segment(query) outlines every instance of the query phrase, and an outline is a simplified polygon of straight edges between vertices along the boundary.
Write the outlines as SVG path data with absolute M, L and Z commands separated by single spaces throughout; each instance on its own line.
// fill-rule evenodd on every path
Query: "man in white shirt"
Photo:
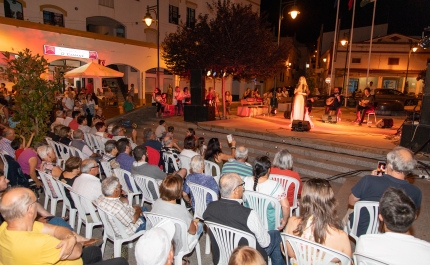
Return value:
M 63 123 L 64 126 L 69 126 L 69 123 L 73 120 L 72 115 L 73 111 L 72 110 L 68 110 L 66 114 L 67 115 L 64 120 Z
M 70 90 L 63 99 L 62 102 L 62 103 L 64 110 L 69 111 L 67 110 L 72 110 L 73 112 L 74 107 L 74 103 L 73 94 Z
M 424 264 L 430 260 L 430 243 L 420 239 L 416 238 L 410 234 L 409 230 L 417 216 L 417 209 L 412 199 L 401 189 L 389 187 L 381 197 L 379 209 L 379 219 L 383 222 L 385 233 L 381 234 L 370 234 L 362 235 L 357 242 L 356 252 L 376 259 L 391 265 L 402 264 Z
M 82 162 L 81 166 L 81 170 L 82 174 L 78 177 L 75 180 L 71 189 L 78 194 L 83 196 L 87 198 L 91 201 L 93 201 L 100 197 L 102 194 L 100 179 L 98 178 L 99 170 L 99 166 L 95 160 L 91 159 L 87 159 Z M 87 214 L 89 212 L 86 208 Z

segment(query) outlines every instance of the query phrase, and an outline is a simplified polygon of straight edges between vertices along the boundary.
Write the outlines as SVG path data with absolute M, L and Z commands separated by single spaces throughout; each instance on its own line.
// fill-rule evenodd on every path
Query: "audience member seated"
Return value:
M 101 162 L 109 162 L 110 165 L 112 169 L 119 168 L 120 168 L 120 166 L 118 162 L 116 161 L 116 157 L 118 153 L 117 142 L 114 140 L 108 140 L 105 144 L 105 153 L 102 157 Z
M 413 156 L 413 153 L 408 149 L 398 146 L 387 154 L 387 159 L 386 174 L 379 176 L 365 176 L 352 188 L 352 192 L 349 197 L 349 204 L 351 207 L 347 214 L 351 213 L 349 219 L 352 223 L 353 217 L 353 207 L 357 201 L 379 201 L 386 189 L 391 186 L 405 190 L 406 194 L 413 200 L 417 209 L 420 208 L 422 198 L 422 194 L 419 188 L 409 183 L 405 178 L 415 167 L 417 163 Z M 357 233 L 358 237 L 366 233 L 369 222 L 369 214 L 367 210 L 362 209 L 358 226 Z
M 196 148 L 195 148 L 197 153 L 200 155 L 204 157 L 207 147 L 205 143 L 205 138 L 203 137 L 199 137 L 197 140 L 196 144 Z
M 89 133 L 91 129 L 88 125 L 87 127 L 87 121 L 86 117 L 82 116 L 79 116 L 77 120 L 78 124 L 79 124 L 78 129 L 79 129 L 84 133 Z
M 26 176 L 27 177 L 32 179 L 35 183 L 38 188 L 42 185 L 41 181 L 37 178 L 36 169 L 40 168 L 41 161 L 36 152 L 33 148 L 26 148 L 20 155 L 16 160 L 19 164 L 22 170 L 22 171 Z M 36 149 L 44 144 L 38 143 L 35 146 Z
M 156 139 L 154 131 L 153 132 L 152 128 L 145 128 L 143 133 L 145 142 L 144 140 L 143 146 L 147 147 L 147 146 L 151 147 L 159 152 L 160 152 L 161 148 L 162 148 L 162 144 L 158 141 Z
M 154 227 L 148 230 L 147 230 L 145 234 L 141 236 L 136 244 L 135 251 L 135 255 L 136 261 L 138 265 L 172 265 L 174 258 L 174 248 L 172 242 L 176 229 L 174 223 L 169 220 L 163 220 Z
M 169 136 L 165 136 L 167 137 L 164 137 L 163 142 L 164 145 L 161 150 L 160 155 L 162 162 L 163 167 L 165 167 L 165 163 L 167 162 L 167 168 L 164 168 L 164 171 L 169 174 L 173 173 L 175 171 L 175 167 L 174 164 L 176 164 L 178 168 L 181 168 L 181 162 L 179 158 L 179 154 L 181 153 L 181 150 L 174 147 L 174 142 L 173 137 Z M 165 161 L 164 153 L 168 153 L 173 155 L 174 159 L 174 161 L 170 158 L 168 158 L 168 161 Z
M 93 119 L 95 120 L 93 121 L 99 120 L 97 121 L 105 122 L 106 118 L 104 117 L 102 108 L 98 108 L 95 115 Z
M 11 143 L 15 138 L 15 130 L 11 128 L 7 127 L 3 130 L 2 137 L 0 140 L 0 150 L 2 150 L 8 154 L 11 157 L 15 159 L 16 158 L 15 154 L 15 150 L 11 147 Z
M 164 172 L 158 167 L 150 164 L 146 162 L 148 154 L 147 155 L 147 150 L 145 146 L 138 146 L 133 150 L 133 154 L 136 161 L 132 164 L 131 172 L 134 176 L 134 174 L 147 176 L 158 180 L 162 180 L 167 176 L 165 172 Z
M 31 133 L 30 137 L 27 143 L 26 144 L 26 140 L 24 136 L 20 135 L 20 139 L 15 138 L 17 139 L 12 140 L 11 145 L 11 146 L 15 151 L 16 160 L 18 160 L 19 156 L 23 153 L 23 151 L 27 149 L 31 146 L 35 133 L 33 133 L 35 132 Z M 36 147 L 35 149 L 37 149 Z
M 125 259 L 119 258 L 103 261 L 101 251 L 99 247 L 87 247 L 83 249 L 83 244 L 88 240 L 66 228 L 39 222 L 34 220 L 37 214 L 37 199 L 33 192 L 26 188 L 16 188 L 5 192 L 2 197 L 0 203 L 0 211 L 5 221 L 0 227 L 0 263 L 5 265 L 20 264 L 32 265 L 41 264 L 110 264 L 129 264 Z
M 84 133 L 79 129 L 78 129 L 73 132 L 73 140 L 70 145 L 70 146 L 74 147 L 80 151 L 84 154 L 97 160 L 100 160 L 100 154 L 96 153 L 94 153 L 90 147 L 85 143 L 84 138 Z
M 128 139 L 124 134 L 125 130 L 123 127 L 119 126 L 114 126 L 112 130 L 112 135 L 113 135 L 112 139 L 118 141 L 119 139 L 126 138 Z M 129 139 L 130 140 L 131 144 L 136 143 L 137 141 L 137 131 L 134 129 L 133 128 L 131 135 L 131 140 Z
M 78 194 L 83 196 L 87 198 L 91 201 L 96 200 L 101 194 L 102 196 L 101 189 L 101 185 L 99 177 L 98 179 L 99 170 L 99 166 L 95 160 L 91 159 L 87 159 L 82 162 L 81 167 L 81 175 L 75 179 L 71 189 Z M 89 212 L 87 208 L 86 210 L 87 214 Z
M 287 198 L 284 189 L 279 182 L 269 179 L 271 164 L 268 156 L 260 156 L 255 159 L 253 168 L 254 176 L 244 178 L 245 186 L 244 185 L 245 190 L 257 191 L 257 192 L 273 197 L 279 201 L 281 206 L 281 212 L 282 216 L 280 225 L 275 223 L 275 209 L 270 205 L 268 208 L 267 212 L 268 226 L 270 231 L 275 229 L 282 230 L 287 223 L 290 212 L 290 205 Z
M 187 244 L 191 242 L 197 238 L 198 239 L 203 230 L 203 225 L 197 220 L 193 220 L 193 217 L 190 213 L 183 205 L 177 204 L 177 200 L 182 199 L 183 179 L 173 174 L 166 177 L 162 182 L 159 189 L 161 198 L 158 199 L 153 203 L 151 212 L 180 219 L 186 223 L 184 224 L 189 224 L 188 235 L 188 242 L 182 242 L 182 244 Z
M 60 138 L 59 142 L 67 146 L 69 146 L 69 145 L 71 142 L 72 141 L 71 138 L 72 131 L 71 131 L 70 127 L 63 126 L 60 130 Z
M 166 121 L 164 120 L 160 120 L 158 125 L 155 131 L 156 138 L 161 140 L 162 139 L 163 139 L 165 135 L 166 137 Z
M 183 197 L 185 201 L 191 205 L 194 211 L 195 205 L 195 200 L 191 190 L 187 183 L 194 183 L 203 186 L 212 190 L 218 195 L 219 193 L 219 188 L 213 176 L 209 175 L 203 173 L 205 168 L 203 156 L 197 155 L 191 159 L 190 167 L 192 173 L 187 176 L 183 188 Z M 208 194 L 206 198 L 206 205 L 213 201 L 213 198 Z
M 57 179 L 59 178 L 62 172 L 62 169 L 58 167 L 55 163 L 57 159 L 54 150 L 51 146 L 45 145 L 47 146 L 41 146 L 37 148 L 37 152 L 39 156 L 42 160 L 39 170 L 47 174 L 48 174 Z M 57 195 L 52 185 L 51 181 L 47 178 L 47 183 L 50 189 L 53 196 L 57 198 Z
M 101 188 L 102 194 L 94 203 L 103 210 L 117 218 L 125 227 L 125 230 L 128 235 L 131 236 L 136 233 L 146 229 L 146 221 L 141 212 L 148 212 L 147 208 L 144 206 L 141 207 L 137 205 L 130 206 L 127 198 L 121 196 L 122 194 L 122 187 L 117 177 L 112 176 L 107 178 L 102 181 Z M 108 219 L 117 235 L 121 235 L 120 232 L 116 226 L 114 221 L 110 215 L 108 215 Z
M 71 121 L 70 122 L 68 126 L 69 127 L 73 130 L 74 130 L 78 129 L 79 125 L 78 120 L 77 121 L 78 117 L 82 114 L 81 113 L 80 111 L 74 111 L 73 110 L 72 115 L 73 120 Z
M 52 133 L 49 134 L 51 135 L 48 135 L 53 141 L 58 142 L 59 142 L 61 137 L 60 136 L 60 132 L 62 127 L 64 127 L 64 125 L 58 124 L 53 127 L 54 128 Z
M 51 125 L 51 131 L 53 131 L 53 128 L 57 125 L 64 125 L 65 118 L 65 114 L 64 111 L 60 110 L 56 111 L 55 114 L 56 119 Z
M 182 155 L 191 158 L 199 154 L 193 150 L 195 150 L 195 138 L 192 136 L 186 136 L 184 140 L 184 148 L 181 152 L 180 155 Z
M 246 246 L 238 246 L 233 252 L 230 257 L 228 265 L 265 265 L 267 264 L 261 255 L 256 249 Z
M 345 254 L 351 258 L 352 253 L 348 235 L 344 231 L 336 211 L 337 202 L 334 196 L 334 193 L 328 181 L 320 178 L 311 179 L 304 183 L 300 207 L 300 217 L 292 216 L 289 220 L 284 232 L 288 234 L 297 236 L 317 243 Z M 290 244 L 286 242 L 288 248 L 287 253 L 290 258 L 295 258 L 295 254 Z
M 235 139 L 232 139 L 231 146 L 231 155 L 226 154 L 222 152 L 222 146 L 221 142 L 219 142 L 218 138 L 211 138 L 208 143 L 207 149 L 205 155 L 204 159 L 215 163 L 220 167 L 221 170 L 223 168 L 223 164 L 230 159 L 234 159 L 235 155 L 236 147 L 236 143 Z
M 103 122 L 97 122 L 95 125 L 96 131 L 95 135 L 102 137 L 102 141 L 105 143 L 109 138 L 108 132 L 107 134 L 106 131 L 106 124 Z
M 117 142 L 118 156 L 117 154 L 116 160 L 119 164 L 121 169 L 123 169 L 129 172 L 133 171 L 132 170 L 133 162 L 135 162 L 135 160 L 131 155 L 132 149 L 128 139 L 122 138 L 124 139 L 119 139 Z
M 278 152 L 277 152 L 273 160 L 272 167 L 270 171 L 271 174 L 275 174 L 282 175 L 296 179 L 299 181 L 299 186 L 298 197 L 300 197 L 302 188 L 302 181 L 298 173 L 292 170 L 293 166 L 293 159 L 291 153 L 286 149 L 284 149 Z M 294 184 L 291 184 L 288 189 L 287 193 L 287 197 L 290 205 L 293 205 L 294 199 L 294 188 L 295 190 Z
M 228 173 L 237 173 L 242 178 L 253 175 L 253 172 L 252 165 L 246 162 L 248 157 L 248 150 L 247 148 L 243 146 L 239 146 L 236 150 L 235 155 L 235 159 L 231 158 L 223 165 L 221 175 Z
M 256 239 L 256 247 L 258 252 L 262 255 L 266 262 L 270 256 L 273 265 L 285 264 L 280 248 L 281 237 L 279 230 L 273 230 L 267 231 L 260 220 L 258 215 L 254 210 L 241 206 L 244 189 L 244 183 L 238 174 L 234 173 L 227 173 L 221 177 L 219 184 L 221 199 L 210 203 L 203 215 L 204 220 L 235 228 L 254 235 Z M 213 256 L 213 260 L 214 264 L 218 264 L 219 258 L 219 248 L 212 234 L 210 234 Z
M 417 209 L 412 199 L 401 189 L 389 187 L 385 192 L 381 198 L 379 206 L 379 218 L 383 225 L 385 233 L 379 234 L 372 234 L 362 235 L 358 240 L 355 252 L 368 256 L 389 264 L 422 264 L 426 261 L 430 260 L 430 243 L 417 238 L 410 234 L 410 229 L 417 216 Z
M 68 126 L 69 124 L 73 119 L 72 115 L 73 111 L 72 110 L 68 110 L 66 113 L 66 117 L 64 119 L 63 124 L 64 126 Z
M 80 173 L 80 168 L 82 163 L 82 159 L 79 157 L 75 157 L 71 156 L 65 163 L 65 169 L 61 174 L 59 178 L 60 181 L 67 184 L 72 187 L 74 182 L 79 175 Z M 75 208 L 74 202 L 72 198 L 68 189 L 65 189 L 65 193 L 70 202 L 72 208 Z

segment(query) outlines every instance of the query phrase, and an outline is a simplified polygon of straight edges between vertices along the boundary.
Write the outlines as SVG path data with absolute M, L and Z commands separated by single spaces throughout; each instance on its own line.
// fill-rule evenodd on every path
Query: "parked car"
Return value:
M 377 88 L 379 89 L 375 89 L 375 101 L 377 102 L 392 101 L 398 101 L 404 105 L 405 106 L 410 106 L 415 105 L 418 103 L 418 99 L 414 96 L 405 94 L 397 90 L 393 89 L 387 89 Z

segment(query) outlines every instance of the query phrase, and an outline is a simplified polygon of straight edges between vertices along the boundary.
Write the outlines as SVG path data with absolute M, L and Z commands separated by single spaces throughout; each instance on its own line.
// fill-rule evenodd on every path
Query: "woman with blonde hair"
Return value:
M 290 217 L 284 232 L 296 236 L 301 237 L 307 240 L 312 241 L 345 254 L 350 257 L 352 256 L 351 246 L 348 235 L 344 232 L 336 210 L 337 202 L 334 196 L 334 193 L 328 181 L 320 178 L 311 179 L 304 183 L 302 192 L 302 196 L 300 206 L 300 217 L 294 216 Z M 295 254 L 290 244 L 287 241 L 287 253 L 290 258 L 295 258 Z
M 230 257 L 228 265 L 266 265 L 266 263 L 264 259 L 261 255 L 256 249 L 246 246 L 240 246 L 235 249 Z

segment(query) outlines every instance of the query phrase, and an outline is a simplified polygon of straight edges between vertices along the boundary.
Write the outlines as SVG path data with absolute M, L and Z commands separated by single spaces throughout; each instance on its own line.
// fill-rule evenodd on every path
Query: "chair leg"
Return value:
M 48 203 L 48 202 L 50 198 L 45 191 L 45 198 L 44 205 L 44 209 L 47 209 Z
M 183 255 L 184 254 L 180 253 L 178 255 L 174 257 L 174 265 L 182 265 L 182 261 Z
M 122 241 L 114 241 L 114 258 L 121 257 L 121 253 Z
M 376 112 L 374 115 L 374 121 L 376 125 L 376 119 L 377 121 L 376 116 Z
M 66 210 L 66 205 L 63 200 L 62 214 L 61 217 L 64 217 L 66 213 L 67 208 Z M 70 215 L 70 210 L 69 213 Z
M 80 234 L 82 225 L 82 221 L 80 217 L 78 215 L 78 220 L 76 232 L 78 233 L 76 234 Z
M 210 254 L 211 250 L 211 245 L 210 240 L 209 233 L 206 233 L 206 241 L 205 254 L 208 254 L 206 255 Z
M 92 225 L 87 223 L 86 226 L 86 232 L 85 234 L 86 238 L 92 238 L 93 225 L 92 227 Z
M 56 212 L 57 200 L 53 198 L 52 197 L 51 202 L 50 213 L 55 216 L 56 214 Z
M 72 228 L 73 230 L 75 226 L 76 215 L 76 212 L 72 210 L 70 210 L 69 213 L 69 223 Z
M 195 247 L 195 250 L 197 258 L 198 265 L 201 265 L 201 256 L 200 245 L 198 242 Z
M 107 240 L 107 236 L 105 232 L 103 238 L 103 243 L 101 247 L 102 257 L 103 257 L 106 245 Z

